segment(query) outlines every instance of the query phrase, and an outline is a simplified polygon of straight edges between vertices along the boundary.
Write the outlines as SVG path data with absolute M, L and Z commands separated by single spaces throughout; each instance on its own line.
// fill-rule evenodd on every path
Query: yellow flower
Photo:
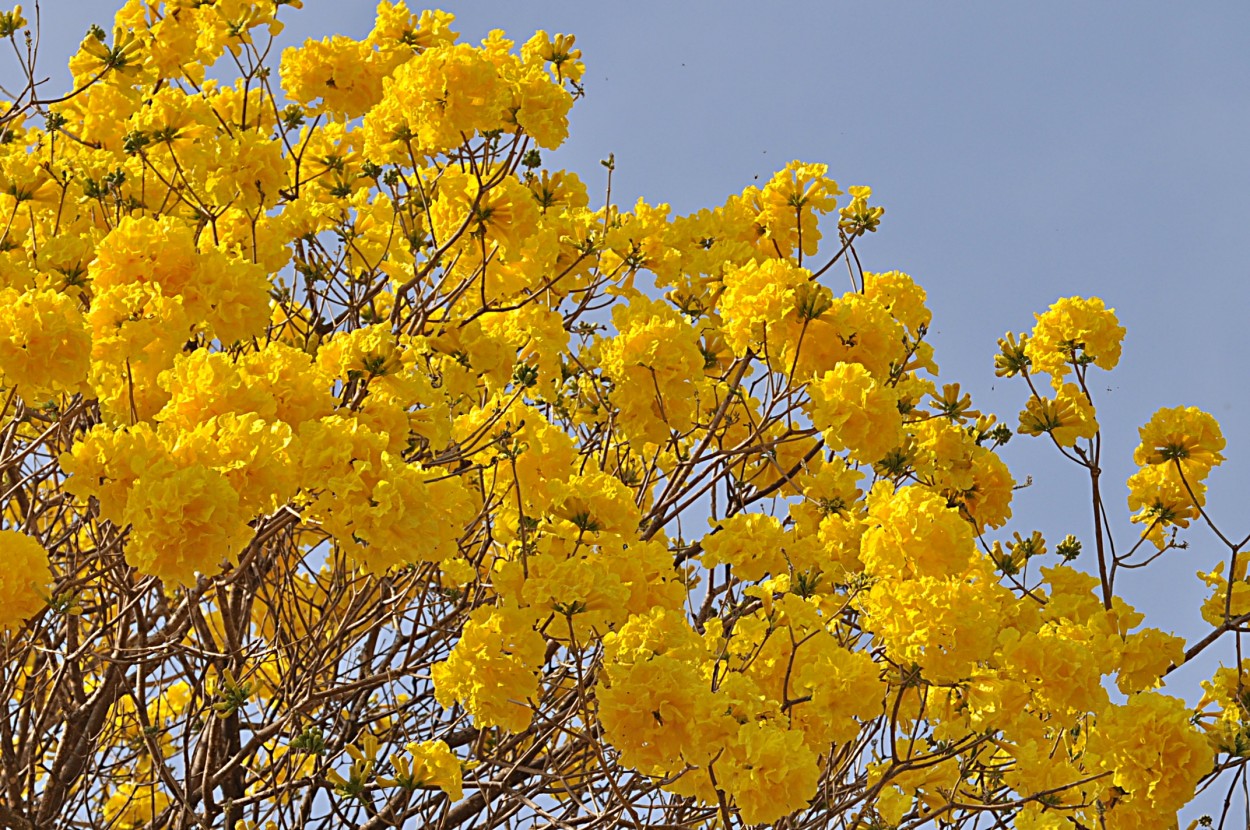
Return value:
M 623 763 L 646 774 L 659 777 L 680 770 L 688 763 L 705 763 L 712 751 L 707 734 L 708 724 L 716 719 L 716 702 L 708 683 L 702 676 L 698 665 L 667 655 L 658 655 L 630 665 L 612 665 L 610 685 L 601 684 L 597 690 L 598 714 L 608 740 L 620 753 Z
M 723 779 L 726 792 L 733 797 L 745 825 L 768 824 L 807 806 L 816 794 L 820 770 L 815 753 L 804 744 L 801 731 L 783 728 L 771 722 L 754 722 L 741 725 L 726 758 L 716 764 L 719 780 Z
M 1134 452 L 1134 462 L 1141 466 L 1180 463 L 1181 468 L 1191 480 L 1204 478 L 1211 467 L 1220 465 L 1224 459 L 1220 451 L 1226 446 L 1218 423 L 1211 415 L 1195 407 L 1160 408 L 1147 424 L 1139 429 L 1141 442 Z
M 1172 666 L 1179 666 L 1184 662 L 1185 642 L 1183 638 L 1168 634 L 1156 628 L 1147 628 L 1128 636 L 1125 640 L 1120 667 L 1117 677 L 1117 687 L 1125 694 L 1132 694 L 1159 686 L 1165 673 Z
M 65 485 L 67 491 L 85 503 L 90 496 L 99 499 L 101 516 L 117 524 L 123 524 L 129 492 L 141 474 L 154 475 L 170 463 L 168 448 L 149 424 L 140 424 L 133 427 L 116 429 L 100 423 L 94 427 L 66 453 L 60 456 L 61 467 L 70 476 Z
M 878 301 L 901 324 L 905 327 L 910 336 L 914 338 L 925 332 L 930 324 L 932 315 L 926 305 L 927 293 L 909 275 L 899 271 L 892 271 L 883 273 L 864 272 L 864 295 Z
M 1125 329 L 1119 325 L 1113 309 L 1107 309 L 1101 299 L 1073 297 L 1057 300 L 1047 312 L 1036 316 L 1037 321 L 1031 336 L 1023 347 L 1035 370 L 1050 375 L 1056 389 L 1060 388 L 1064 377 L 1076 366 L 1084 366 L 1091 362 L 1105 370 L 1112 370 L 1119 361 Z
M 243 412 L 254 414 L 271 421 L 277 412 L 272 395 L 262 387 L 249 385 L 230 355 L 224 352 L 211 352 L 206 349 L 198 349 L 188 354 L 180 354 L 175 358 L 173 367 L 160 375 L 160 386 L 169 392 L 169 401 L 154 418 L 170 428 L 189 430 L 213 417 Z
M 6 386 L 16 387 L 28 404 L 38 405 L 51 396 L 85 390 L 91 351 L 91 337 L 77 302 L 65 294 L 48 290 L 20 292 L 13 289 L 0 290 L 0 370 Z
M 697 332 L 667 303 L 640 296 L 613 308 L 613 321 L 618 335 L 599 344 L 602 369 L 615 385 L 612 401 L 619 409 L 618 420 L 628 436 L 653 444 L 664 446 L 673 430 L 683 431 L 691 427 L 695 410 L 692 404 L 697 385 L 703 378 L 704 359 L 698 348 Z
M 890 659 L 904 666 L 918 665 L 924 679 L 937 684 L 958 683 L 970 676 L 976 666 L 992 657 L 1005 622 L 1005 611 L 1015 600 L 996 580 L 987 566 L 964 577 L 924 577 L 902 580 L 880 579 L 859 602 L 865 614 L 865 627 L 879 636 Z
M 103 817 L 107 826 L 121 830 L 137 830 L 146 826 L 170 805 L 170 798 L 153 784 L 140 784 L 132 782 L 123 782 L 109 796 L 103 807 Z
M 717 305 L 724 320 L 722 327 L 726 342 L 741 356 L 751 346 L 777 351 L 784 343 L 783 318 L 792 308 L 796 291 L 811 280 L 811 274 L 807 270 L 798 268 L 783 259 L 772 259 L 759 263 L 753 260 L 730 270 L 724 276 L 724 291 Z
M 777 518 L 760 513 L 741 513 L 718 523 L 716 532 L 704 536 L 701 560 L 706 567 L 714 568 L 722 564 L 730 564 L 739 579 L 753 581 L 761 579 L 767 574 L 777 575 L 788 572 L 784 548 L 786 535 Z
M 551 512 L 555 517 L 571 523 L 579 531 L 590 534 L 607 533 L 630 536 L 637 529 L 640 516 L 634 501 L 633 492 L 618 479 L 605 473 L 598 472 L 585 475 L 570 476 L 568 480 L 552 482 L 550 486 L 554 498 Z
M 317 420 L 330 414 L 335 403 L 330 393 L 332 378 L 306 352 L 278 341 L 271 341 L 259 350 L 243 355 L 236 365 L 245 387 L 262 389 L 273 398 L 274 406 L 274 417 L 297 428 L 304 422 Z M 344 368 L 340 362 L 332 361 L 336 374 Z
M 22 6 L 17 4 L 12 11 L 0 12 L 0 38 L 5 38 L 10 37 L 20 30 L 28 25 L 22 13 Z
M 885 211 L 884 207 L 878 206 L 868 207 L 867 200 L 872 196 L 872 189 L 867 186 L 851 186 L 847 189 L 852 197 L 851 204 L 839 210 L 840 219 L 838 227 L 848 235 L 866 232 L 875 232 Z
M 449 169 L 439 179 L 438 197 L 432 208 L 432 230 L 439 243 L 447 242 L 464 227 L 471 239 L 479 239 L 489 246 L 497 246 L 506 252 L 514 252 L 536 228 L 539 214 L 530 190 L 513 176 L 502 177 L 494 186 L 484 187 L 479 177 Z
M 823 432 L 827 445 L 835 451 L 846 449 L 852 458 L 863 463 L 874 463 L 903 442 L 902 419 L 897 406 L 898 394 L 892 387 L 881 385 L 859 363 L 842 363 L 809 383 L 811 417 L 814 425 Z
M 483 52 L 467 44 L 446 44 L 429 48 L 399 66 L 384 83 L 380 102 L 369 110 L 364 123 L 366 155 L 378 161 L 409 161 L 411 152 L 418 159 L 439 154 L 460 145 L 467 136 L 504 128 L 506 110 L 511 101 L 511 91 L 494 64 Z M 308 66 L 315 66 L 317 61 L 310 60 Z
M 1015 333 L 1009 332 L 997 341 L 1001 352 L 994 357 L 995 375 L 999 377 L 1013 377 L 1017 374 L 1027 371 L 1031 364 L 1028 352 L 1028 335 L 1021 334 L 1018 339 Z
M 1060 447 L 1073 447 L 1078 438 L 1092 439 L 1099 430 L 1093 407 L 1084 392 L 1074 383 L 1065 383 L 1058 389 L 1058 393 L 1054 399 L 1031 396 L 1026 404 L 1026 408 L 1020 412 L 1018 433 L 1032 435 L 1050 434 Z
M 1110 783 L 1125 793 L 1125 801 L 1111 809 L 1142 810 L 1153 826 L 1165 826 L 1174 819 L 1177 810 L 1193 798 L 1196 784 L 1212 768 L 1213 752 L 1206 739 L 1191 723 L 1191 711 L 1183 700 L 1153 692 L 1141 692 L 1130 697 L 1125 705 L 1112 705 L 1099 719 L 1088 744 L 1091 760 L 1110 774 Z
M 396 3 L 391 0 L 380 0 L 376 10 L 376 20 L 366 42 L 385 53 L 393 51 L 399 53 L 399 60 L 407 59 L 414 50 L 418 53 L 434 46 L 452 44 L 459 34 L 449 28 L 454 22 L 454 15 L 443 11 L 425 10 L 418 14 L 410 12 L 405 2 Z
M 396 780 L 402 786 L 409 788 L 424 786 L 436 786 L 448 795 L 451 801 L 457 801 L 463 797 L 461 762 L 451 751 L 446 742 L 438 740 L 406 743 L 405 748 L 411 759 L 396 755 L 391 757 L 391 761 L 396 770 Z
M 479 729 L 498 725 L 512 732 L 522 732 L 529 724 L 533 715 L 529 700 L 538 689 L 538 670 L 543 660 L 545 645 L 542 635 L 533 629 L 533 614 L 521 608 L 481 607 L 471 613 L 460 638 L 447 660 L 434 666 L 432 672 L 436 698 L 446 708 L 458 702 L 473 716 Z
M 402 366 L 400 346 L 388 325 L 376 324 L 333 335 L 318 349 L 316 361 L 318 370 L 326 377 L 339 379 L 344 381 L 361 380 L 367 381 L 396 373 Z
M 43 609 L 52 581 L 52 575 L 47 551 L 34 539 L 20 532 L 0 529 L 0 559 L 5 565 L 0 571 L 0 630 L 20 628 L 24 621 Z
M 114 29 L 113 46 L 107 46 L 105 33 L 97 28 L 94 33 L 88 34 L 81 43 L 78 53 L 71 59 L 70 66 L 77 84 L 112 71 L 125 77 L 132 77 L 139 73 L 143 45 L 134 32 L 118 26 Z
M 1165 531 L 1172 526 L 1186 528 L 1192 520 L 1199 516 L 1199 508 L 1205 504 L 1206 485 L 1200 481 L 1192 481 L 1187 488 L 1173 466 L 1155 465 L 1143 468 L 1128 478 L 1127 483 L 1129 489 L 1128 502 L 1129 510 L 1138 511 L 1132 518 L 1132 522 L 1143 525 L 1142 534 L 1160 549 L 1166 546 Z
M 986 527 L 995 528 L 1003 526 L 1012 515 L 1011 504 L 1016 483 L 1005 462 L 995 453 L 983 447 L 974 447 L 972 459 L 972 484 L 967 489 L 955 492 L 953 496 L 960 504 L 978 530 L 983 531 Z
M 723 704 L 718 704 L 702 666 L 707 654 L 704 645 L 679 612 L 656 607 L 629 619 L 619 630 L 604 637 L 606 677 L 595 690 L 599 716 L 609 741 L 620 753 L 624 763 L 647 774 L 661 776 L 680 769 L 687 764 L 703 764 L 717 752 L 713 742 L 722 732 Z
M 236 492 L 221 473 L 198 464 L 168 473 L 141 475 L 129 493 L 125 518 L 133 526 L 125 549 L 128 562 L 143 573 L 155 575 L 172 584 L 193 585 L 196 580 L 195 574 L 215 575 L 224 562 L 234 560 L 253 535 Z
M 961 423 L 979 418 L 981 414 L 978 410 L 972 409 L 972 403 L 971 396 L 967 393 L 961 393 L 960 384 L 944 384 L 941 397 L 934 395 L 934 400 L 931 406 L 940 415 Z
M 315 113 L 325 112 L 343 118 L 354 119 L 366 114 L 382 99 L 384 78 L 388 68 L 385 62 L 379 59 L 372 45 L 338 35 L 318 41 L 309 39 L 301 47 L 290 47 L 282 52 L 280 72 L 287 97 L 308 107 Z
M 566 79 L 576 82 L 580 81 L 585 69 L 582 59 L 582 51 L 572 47 L 576 39 L 574 35 L 558 34 L 552 37 L 545 30 L 538 30 L 522 48 L 522 60 L 540 59 L 551 64 L 550 70 L 552 77 L 558 81 Z
M 926 488 L 912 486 L 895 489 L 886 481 L 874 486 L 868 498 L 867 528 L 863 536 L 860 554 L 868 573 L 891 580 L 924 577 L 958 577 L 968 572 L 977 559 L 972 528 L 946 500 Z
M 829 212 L 837 208 L 837 196 L 842 193 L 836 182 L 827 177 L 827 164 L 805 163 L 796 160 L 774 175 L 764 187 L 752 194 L 758 202 L 757 222 L 760 229 L 760 246 L 766 255 L 788 257 L 797 247 L 802 255 L 816 255 L 821 237 L 816 214 Z

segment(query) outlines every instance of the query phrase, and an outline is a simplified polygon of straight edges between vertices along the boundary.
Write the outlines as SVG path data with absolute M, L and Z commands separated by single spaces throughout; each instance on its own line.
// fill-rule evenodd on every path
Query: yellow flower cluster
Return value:
M 1058 300 L 1047 312 L 1038 315 L 1034 329 L 1024 350 L 1034 370 L 1049 375 L 1056 390 L 1060 389 L 1067 374 L 1091 363 L 1105 370 L 1113 370 L 1119 361 L 1125 329 L 1119 325 L 1113 309 L 1107 309 L 1100 298 L 1071 297 Z
M 1137 512 L 1132 521 L 1144 525 L 1142 535 L 1162 550 L 1167 544 L 1166 531 L 1171 527 L 1185 528 L 1198 516 L 1205 503 L 1207 476 L 1212 468 L 1222 463 L 1225 442 L 1218 424 L 1212 416 L 1194 407 L 1161 408 L 1139 431 L 1141 442 L 1134 452 L 1134 461 L 1142 468 L 1128 479 L 1129 509 Z
M 533 628 L 533 614 L 522 609 L 482 607 L 476 610 L 464 624 L 460 639 L 448 660 L 435 666 L 433 677 L 439 703 L 448 708 L 458 701 L 473 713 L 478 724 L 485 727 L 498 725 L 515 732 L 525 730 L 532 716 L 531 700 L 538 688 L 538 669 L 543 660 L 544 640 Z
M 874 463 L 902 442 L 903 436 L 897 391 L 892 387 L 880 384 L 862 364 L 846 362 L 838 365 L 813 381 L 810 386 L 812 422 L 824 432 L 826 442 L 833 450 L 847 450 L 851 458 L 862 463 Z
M 84 390 L 92 345 L 92 341 L 77 303 L 65 294 L 49 289 L 20 291 L 11 287 L 0 290 L 0 372 L 6 387 L 19 389 L 24 399 L 31 403 L 40 403 L 64 394 L 72 395 Z
M 51 576 L 48 552 L 33 538 L 12 530 L 0 530 L 0 548 L 2 552 L 4 568 L 0 570 L 0 631 L 20 627 L 26 619 L 41 611 L 51 587 Z

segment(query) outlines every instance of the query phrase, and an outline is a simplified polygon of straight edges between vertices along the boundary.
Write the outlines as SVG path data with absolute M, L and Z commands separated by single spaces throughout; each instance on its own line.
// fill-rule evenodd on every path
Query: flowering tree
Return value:
M 1115 546 L 1121 512 L 1102 497 L 1099 430 L 1088 375 L 1115 368 L 1124 331 L 1100 299 L 1064 298 L 1038 317 L 1032 333 L 1002 339 L 996 371 L 1023 383 L 1018 433 L 1044 437 L 1089 477 L 1093 521 L 1073 518 L 1085 541 L 1005 534 L 1015 481 L 996 451 L 1014 434 L 952 384 L 937 385 L 925 293 L 906 273 L 865 271 L 857 245 L 883 218 L 867 187 L 838 188 L 823 164 L 795 163 L 717 207 L 677 217 L 664 205 L 613 205 L 609 159 L 603 198 L 541 156 L 563 142 L 584 67 L 572 36 L 537 33 L 519 48 L 497 31 L 477 46 L 457 41 L 451 16 L 383 0 L 368 38 L 312 40 L 272 61 L 273 39 L 299 0 L 129 0 L 110 35 L 94 27 L 71 62 L 73 90 L 42 96 L 21 8 L 0 16 L 30 81 L 0 117 L 0 476 L 0 691 L 0 826 L 15 828 L 666 827 L 1168 827 L 1199 787 L 1245 775 L 1250 699 L 1240 669 L 1220 669 L 1189 702 L 1159 690 L 1168 673 L 1217 644 L 1239 657 L 1250 601 L 1243 546 L 1204 513 L 1204 480 L 1225 445 L 1215 420 L 1196 409 L 1161 410 L 1142 430 L 1129 497 L 1137 544 Z M 1194 520 L 1228 548 L 1227 564 L 1207 575 L 1209 636 L 1190 644 L 1150 626 L 1116 591 L 1118 573 L 1166 553 Z

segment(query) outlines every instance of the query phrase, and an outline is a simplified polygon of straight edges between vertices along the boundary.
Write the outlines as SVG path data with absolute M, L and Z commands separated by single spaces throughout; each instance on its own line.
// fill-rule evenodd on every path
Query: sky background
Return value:
M 1124 501 L 1138 429 L 1159 406 L 1195 405 L 1217 416 L 1228 440 L 1227 462 L 1211 476 L 1210 512 L 1235 539 L 1250 533 L 1250 402 L 1244 330 L 1250 304 L 1250 3 L 1009 3 L 509 2 L 444 2 L 463 38 L 475 42 L 497 27 L 521 44 L 537 29 L 575 34 L 585 57 L 587 96 L 572 110 L 570 142 L 543 161 L 578 172 L 595 193 L 604 183 L 600 160 L 615 154 L 614 202 L 629 207 L 639 196 L 683 214 L 714 205 L 795 159 L 826 163 L 840 185 L 868 184 L 887 211 L 880 230 L 857 245 L 865 269 L 907 271 L 928 290 L 940 382 L 960 382 L 982 409 L 1013 425 L 1026 397 L 1023 383 L 993 377 L 997 337 L 1032 328 L 1033 316 L 1064 295 L 1101 296 L 1128 330 L 1120 369 L 1090 373 L 1104 433 L 1104 491 L 1121 546 L 1136 538 Z M 1087 480 L 1043 441 L 1018 436 L 1003 452 L 1017 479 L 1035 482 L 1017 494 L 1012 530 L 1042 529 L 1053 546 L 1067 532 L 1091 540 Z M 1124 577 L 1121 592 L 1152 624 L 1193 639 L 1207 630 L 1196 609 L 1207 591 L 1194 575 L 1228 556 L 1207 531 L 1189 531 L 1190 546 Z M 112 0 L 43 0 L 42 69 L 58 92 L 67 84 L 64 63 L 92 21 L 110 29 Z M 288 13 L 285 45 L 338 32 L 362 38 L 372 26 L 374 3 L 360 0 L 305 0 L 304 11 Z M 1176 674 L 1168 690 L 1194 700 L 1215 659 Z

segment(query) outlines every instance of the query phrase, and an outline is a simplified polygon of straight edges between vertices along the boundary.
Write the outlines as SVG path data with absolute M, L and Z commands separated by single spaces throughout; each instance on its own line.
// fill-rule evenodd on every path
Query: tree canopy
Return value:
M 109 32 L 93 26 L 70 62 L 72 89 L 52 95 L 37 81 L 35 41 L 21 7 L 0 16 L 28 82 L 0 112 L 0 589 L 0 825 L 15 828 L 732 828 L 1167 828 L 1200 788 L 1243 781 L 1250 707 L 1240 650 L 1250 610 L 1244 540 L 1205 513 L 1205 481 L 1225 447 L 1216 419 L 1193 407 L 1162 408 L 1141 430 L 1127 505 L 1104 501 L 1094 377 L 1116 367 L 1125 330 L 1101 298 L 1065 297 L 999 342 L 994 371 L 1020 385 L 1022 412 L 1003 422 L 938 373 L 924 288 L 888 263 L 888 224 L 869 186 L 839 186 L 825 163 L 796 161 L 707 210 L 676 216 L 666 204 L 614 204 L 611 155 L 594 171 L 549 170 L 543 156 L 565 141 L 585 66 L 573 36 L 539 31 L 520 44 L 497 31 L 477 45 L 459 40 L 452 15 L 383 0 L 363 41 L 335 35 L 278 51 L 273 41 L 301 0 L 128 0 Z M 1228 550 L 1202 610 L 1210 634 L 1192 643 L 1154 627 L 1117 592 L 1117 576 L 1172 552 L 1191 523 Z M 1015 434 L 1050 442 L 1090 490 L 1090 511 L 1060 540 L 1010 527 L 1015 478 L 997 452 Z M 1197 690 L 1163 686 L 1175 669 L 1218 646 L 1231 660 Z

